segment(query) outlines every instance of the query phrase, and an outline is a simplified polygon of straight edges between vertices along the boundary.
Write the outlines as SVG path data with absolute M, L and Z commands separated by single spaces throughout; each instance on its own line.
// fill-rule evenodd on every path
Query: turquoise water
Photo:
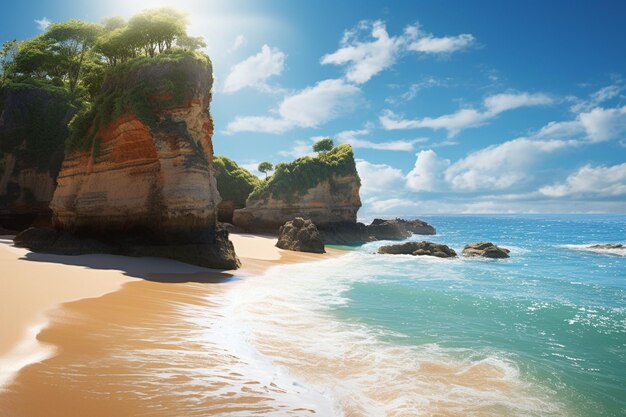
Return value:
M 460 252 L 465 243 L 486 240 L 512 249 L 511 258 L 506 260 L 467 259 L 435 262 L 403 256 L 398 259 L 372 254 L 381 243 L 372 243 L 356 249 L 360 257 L 359 267 L 368 279 L 351 281 L 349 287 L 341 292 L 343 302 L 333 307 L 333 313 L 342 320 L 377 329 L 386 341 L 393 344 L 417 346 L 436 343 L 440 348 L 459 348 L 477 351 L 493 350 L 504 356 L 518 367 L 521 378 L 548 392 L 572 414 L 583 416 L 626 416 L 626 256 L 585 251 L 575 245 L 626 241 L 626 216 L 432 216 L 422 218 L 437 227 L 438 236 L 415 236 L 409 240 L 425 239 L 446 244 Z

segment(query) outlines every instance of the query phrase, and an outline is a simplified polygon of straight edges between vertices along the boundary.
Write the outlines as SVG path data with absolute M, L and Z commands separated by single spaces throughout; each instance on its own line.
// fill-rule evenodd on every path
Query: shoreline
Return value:
M 2 395 L 14 389 L 25 371 L 74 348 L 75 340 L 50 341 L 44 335 L 55 327 L 64 328 L 63 333 L 74 325 L 67 311 L 70 306 L 84 304 L 127 291 L 158 285 L 160 301 L 167 303 L 175 299 L 180 290 L 194 302 L 199 293 L 212 292 L 216 288 L 212 284 L 261 275 L 273 266 L 327 259 L 342 254 L 340 250 L 330 249 L 324 255 L 287 251 L 273 247 L 277 238 L 247 234 L 231 234 L 231 239 L 242 262 L 242 268 L 235 271 L 217 271 L 159 258 L 136 258 L 104 254 L 68 256 L 33 253 L 25 249 L 13 247 L 7 236 L 0 238 L 0 257 L 8 274 L 0 282 L 0 303 L 3 315 L 12 318 L 11 323 L 4 322 L 0 342 L 0 405 L 2 405 Z

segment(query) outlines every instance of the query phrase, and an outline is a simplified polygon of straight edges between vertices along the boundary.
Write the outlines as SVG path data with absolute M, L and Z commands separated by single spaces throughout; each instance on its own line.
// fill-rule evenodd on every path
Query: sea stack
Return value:
M 329 151 L 314 157 L 302 157 L 290 163 L 277 164 L 275 173 L 249 196 L 245 208 L 234 211 L 233 221 L 236 226 L 249 231 L 277 233 L 282 225 L 296 217 L 303 217 L 311 220 L 324 236 L 326 242 L 334 240 L 328 238 L 336 228 L 347 232 L 356 231 L 364 235 L 354 239 L 355 241 L 367 241 L 364 226 L 357 228 L 357 212 L 361 206 L 359 191 L 361 184 L 356 168 L 352 148 L 347 144 L 342 144 Z
M 72 122 L 73 132 L 66 145 L 66 155 L 58 179 L 58 185 L 50 206 L 53 212 L 53 226 L 59 231 L 100 240 L 119 248 L 119 252 L 130 255 L 167 257 L 202 266 L 229 269 L 240 265 L 226 231 L 217 229 L 217 208 L 220 201 L 213 168 L 213 124 L 209 109 L 213 79 L 211 62 L 206 56 L 190 52 L 174 52 L 152 57 L 139 58 L 117 66 L 110 73 L 93 105 Z

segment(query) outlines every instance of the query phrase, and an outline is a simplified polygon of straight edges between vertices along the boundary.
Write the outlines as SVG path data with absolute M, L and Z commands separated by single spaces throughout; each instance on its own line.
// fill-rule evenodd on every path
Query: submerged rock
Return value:
M 495 258 L 509 258 L 510 250 L 497 246 L 490 242 L 478 242 L 465 245 L 463 251 L 463 255 L 467 257 L 480 257 Z
M 226 231 L 217 230 L 217 208 L 220 201 L 213 166 L 213 124 L 209 109 L 213 79 L 211 62 L 205 56 L 188 52 L 178 52 L 154 57 L 142 57 L 117 66 L 107 78 L 91 109 L 72 123 L 83 130 L 74 130 L 67 142 L 66 156 L 58 178 L 58 185 L 50 206 L 53 212 L 53 226 L 58 230 L 110 244 L 127 254 L 135 256 L 162 256 L 201 266 L 228 269 L 235 269 L 240 265 Z
M 436 234 L 436 229 L 427 223 L 420 220 L 406 220 L 398 218 L 386 220 L 376 218 L 371 224 L 367 226 L 367 232 L 371 239 L 372 240 L 401 240 L 409 237 L 413 234 L 428 235 L 432 235 Z
M 294 220 L 286 222 L 280 229 L 278 241 L 276 247 L 283 249 L 295 251 L 318 253 L 325 253 L 324 244 L 321 236 L 316 226 L 310 221 L 297 216 Z
M 626 245 L 622 244 L 614 244 L 610 243 L 612 244 L 600 244 L 590 245 L 589 248 L 596 249 L 626 249 Z
M 382 246 L 378 249 L 378 253 L 383 254 L 409 254 L 415 256 L 433 256 L 443 258 L 447 258 L 456 257 L 457 255 L 455 251 L 446 245 L 433 243 L 434 242 L 421 241 L 423 242 L 408 242 L 400 244 Z

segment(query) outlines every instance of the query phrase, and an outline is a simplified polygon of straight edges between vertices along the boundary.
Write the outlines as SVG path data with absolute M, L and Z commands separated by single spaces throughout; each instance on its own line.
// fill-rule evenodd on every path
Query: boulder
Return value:
M 436 234 L 436 230 L 429 224 L 420 220 L 406 220 L 398 218 L 386 220 L 376 218 L 371 224 L 367 226 L 367 232 L 371 239 L 372 240 L 400 240 L 408 238 L 413 234 L 430 235 Z
M 325 243 L 349 245 L 357 245 L 374 240 L 368 235 L 367 228 L 363 223 L 346 221 L 344 222 L 340 222 L 328 223 L 318 226 L 318 230 L 319 230 Z
M 383 254 L 409 254 L 415 256 L 433 256 L 443 258 L 450 258 L 458 256 L 455 251 L 446 245 L 433 243 L 434 242 L 421 241 L 423 242 L 408 242 L 400 244 L 382 246 L 378 249 L 378 253 Z
M 283 249 L 302 252 L 325 253 L 324 244 L 317 228 L 314 223 L 307 219 L 306 220 L 300 217 L 287 222 L 280 227 L 278 240 L 276 247 Z
M 475 257 L 498 258 L 509 258 L 509 252 L 511 251 L 505 248 L 499 247 L 490 242 L 478 242 L 465 245 L 462 254 L 467 257 Z

